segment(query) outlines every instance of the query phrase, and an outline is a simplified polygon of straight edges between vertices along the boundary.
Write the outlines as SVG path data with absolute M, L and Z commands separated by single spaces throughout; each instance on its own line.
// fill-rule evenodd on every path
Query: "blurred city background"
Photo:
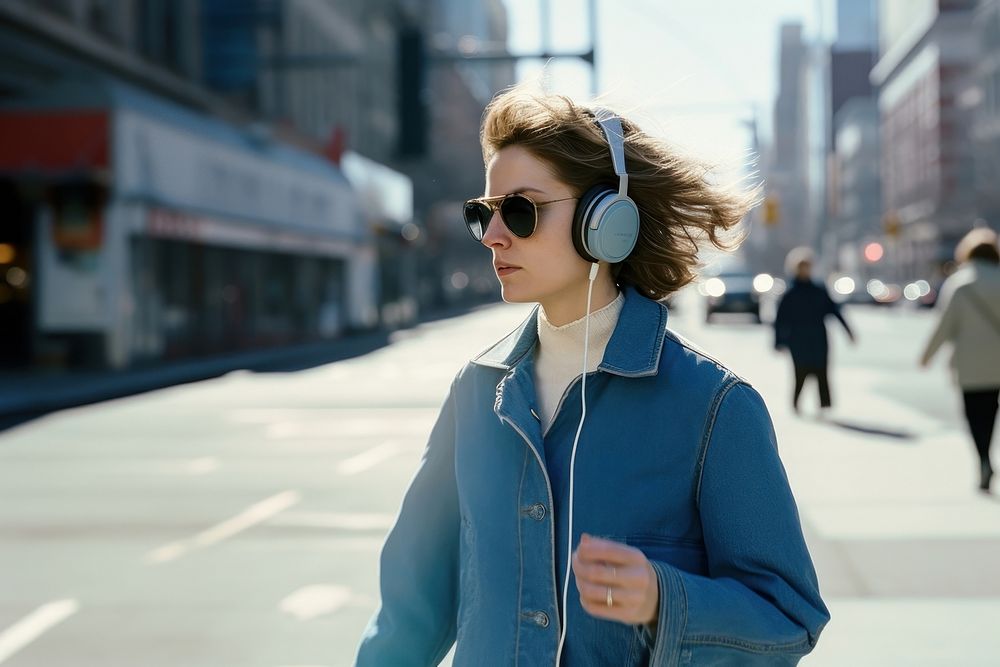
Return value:
M 663 0 L 0 0 L 0 429 L 0 664 L 5 666 L 154 665 L 349 666 L 358 635 L 377 602 L 376 555 L 449 382 L 464 360 L 514 325 L 527 311 L 502 304 L 487 250 L 472 241 L 460 218 L 460 202 L 484 191 L 478 122 L 491 95 L 523 80 L 584 100 L 599 95 L 681 149 L 707 158 L 721 179 L 763 184 L 764 201 L 744 221 L 750 236 L 736 256 L 709 259 L 703 280 L 672 299 L 672 323 L 749 378 L 767 398 L 834 620 L 809 665 L 987 665 L 1000 663 L 1000 504 L 974 490 L 975 457 L 942 361 L 923 374 L 915 367 L 959 238 L 974 227 L 1000 227 L 1000 0 Z M 786 284 L 784 257 L 797 245 L 816 251 L 815 277 L 828 285 L 860 339 L 852 348 L 833 332 L 835 420 L 823 422 L 791 415 L 788 361 L 771 353 L 774 306 Z

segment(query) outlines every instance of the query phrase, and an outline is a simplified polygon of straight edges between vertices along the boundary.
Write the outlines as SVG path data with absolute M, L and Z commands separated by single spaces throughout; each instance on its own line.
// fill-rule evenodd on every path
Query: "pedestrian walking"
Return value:
M 950 343 L 953 349 L 951 364 L 955 379 L 962 393 L 965 416 L 978 454 L 980 466 L 980 489 L 989 492 L 994 469 L 991 464 L 990 451 L 1000 396 L 1000 266 L 1000 256 L 996 233 L 986 228 L 977 228 L 966 234 L 956 247 L 955 258 L 961 267 L 944 282 L 936 307 L 941 311 L 936 327 L 927 343 L 920 362 L 925 368 L 943 344 Z
M 774 323 L 775 333 L 775 349 L 788 349 L 792 358 L 794 374 L 794 385 L 792 405 L 795 412 L 799 413 L 799 399 L 806 380 L 810 376 L 815 377 L 818 386 L 821 414 L 832 406 L 829 378 L 829 346 L 826 325 L 826 317 L 833 316 L 842 324 L 851 342 L 855 342 L 855 336 L 841 312 L 838 304 L 832 299 L 824 286 L 812 279 L 813 256 L 810 249 L 802 247 L 791 250 L 786 258 L 786 271 L 791 277 L 791 287 L 783 294 L 778 306 Z
M 538 304 L 521 326 L 476 356 L 457 374 L 380 558 L 381 605 L 362 636 L 357 665 L 436 665 L 455 644 L 454 665 L 583 665 L 792 664 L 813 648 L 828 618 L 765 405 L 754 388 L 667 328 L 668 308 L 659 301 L 694 279 L 699 237 L 723 248 L 756 194 L 724 190 L 707 182 L 704 171 L 618 115 L 569 100 L 515 89 L 497 96 L 486 109 L 481 135 L 486 172 L 485 195 L 466 202 L 463 217 L 474 239 L 489 248 L 505 301 Z

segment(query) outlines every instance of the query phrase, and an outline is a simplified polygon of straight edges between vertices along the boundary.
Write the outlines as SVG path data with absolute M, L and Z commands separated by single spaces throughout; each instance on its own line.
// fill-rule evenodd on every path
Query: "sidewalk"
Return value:
M 774 338 L 769 328 L 705 327 L 695 319 L 700 312 L 695 302 L 677 319 L 696 341 L 718 351 L 762 393 L 773 418 L 782 460 L 788 473 L 823 594 L 833 616 L 814 652 L 801 661 L 805 667 L 985 666 L 1000 664 L 1000 484 L 994 483 L 992 496 L 978 492 L 978 463 L 961 412 L 961 400 L 947 373 L 947 354 L 939 355 L 931 369 L 921 370 L 916 363 L 937 317 L 933 310 L 850 308 L 845 314 L 858 336 L 858 345 L 849 345 L 839 327 L 831 326 L 833 412 L 826 420 L 818 420 L 816 384 L 808 382 L 802 400 L 802 417 L 791 410 L 791 366 L 788 357 L 770 351 Z
M 885 363 L 895 370 L 867 369 L 860 363 L 851 364 L 851 355 L 865 356 L 866 351 L 839 350 L 845 365 L 835 372 L 835 412 L 825 422 L 810 416 L 796 417 L 787 406 L 790 386 L 785 374 L 774 376 L 761 387 L 773 409 L 782 457 L 789 473 L 823 591 L 833 616 L 815 652 L 802 662 L 809 667 L 883 665 L 1000 665 L 1000 506 L 996 485 L 992 496 L 977 491 L 978 465 L 959 410 L 958 392 L 948 384 L 942 358 L 932 371 L 919 371 L 914 363 L 931 320 L 921 315 L 909 321 Z M 893 393 L 903 385 L 922 397 L 918 402 Z

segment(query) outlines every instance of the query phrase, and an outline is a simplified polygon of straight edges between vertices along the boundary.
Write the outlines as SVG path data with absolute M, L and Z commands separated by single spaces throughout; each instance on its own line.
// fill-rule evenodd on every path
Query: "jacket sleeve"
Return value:
M 739 381 L 723 392 L 714 421 L 708 432 L 698 493 L 699 509 L 708 564 L 708 576 L 695 575 L 654 560 L 660 591 L 660 607 L 651 665 L 657 667 L 685 664 L 754 665 L 793 665 L 814 647 L 830 616 L 820 596 L 816 575 L 802 533 L 798 513 L 777 449 L 775 437 L 767 410 L 756 391 Z
M 417 470 L 404 497 L 398 517 L 384 544 L 380 560 L 380 584 L 381 604 L 363 633 L 356 660 L 356 666 L 426 667 L 439 664 L 455 641 L 458 589 L 459 515 L 455 474 L 454 383 L 441 410 Z
M 824 291 L 824 292 L 827 303 L 828 312 L 834 316 L 838 320 L 850 337 L 854 338 L 854 334 L 848 323 L 843 315 L 841 306 L 837 302 L 833 300 L 828 291 Z
M 960 293 L 949 289 L 946 293 L 943 288 L 939 301 L 943 309 L 934 329 L 925 346 L 922 356 L 922 361 L 928 364 L 944 343 L 953 339 L 957 334 L 957 320 L 955 308 L 956 297 Z

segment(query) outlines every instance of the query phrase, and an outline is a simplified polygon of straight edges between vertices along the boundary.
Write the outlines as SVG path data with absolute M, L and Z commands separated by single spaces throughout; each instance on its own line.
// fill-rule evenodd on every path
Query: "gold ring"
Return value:
M 612 590 L 610 586 L 608 588 L 607 586 L 606 604 L 609 608 L 613 607 L 613 603 Z

